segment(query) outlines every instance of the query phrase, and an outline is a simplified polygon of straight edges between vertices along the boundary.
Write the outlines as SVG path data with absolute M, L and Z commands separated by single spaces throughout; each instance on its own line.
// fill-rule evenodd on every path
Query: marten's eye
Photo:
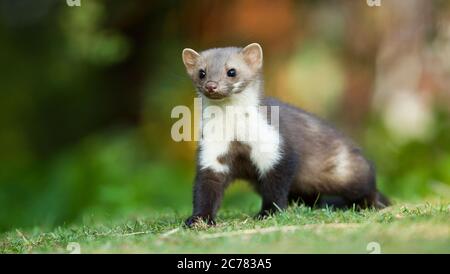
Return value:
M 235 77 L 236 75 L 236 70 L 232 68 L 233 69 L 229 69 L 227 72 L 227 76 L 230 77 Z
M 201 69 L 199 71 L 199 77 L 200 79 L 204 79 L 206 77 L 206 73 L 205 70 Z

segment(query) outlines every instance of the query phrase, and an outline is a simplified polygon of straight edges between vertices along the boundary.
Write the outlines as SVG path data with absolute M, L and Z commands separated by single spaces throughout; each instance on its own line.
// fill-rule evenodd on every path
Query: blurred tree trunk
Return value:
M 374 106 L 376 110 L 381 112 L 384 123 L 390 132 L 404 140 L 427 137 L 432 121 L 431 88 L 429 84 L 431 80 L 426 68 L 427 58 L 427 38 L 431 32 L 432 26 L 432 1 L 426 0 L 405 0 L 401 1 L 387 1 L 383 2 L 384 7 L 380 22 L 384 31 L 377 58 L 374 101 Z
M 157 65 L 160 61 L 162 49 L 165 45 L 162 42 L 165 30 L 164 26 L 167 22 L 167 19 L 172 12 L 181 6 L 182 1 L 160 1 L 156 2 L 140 0 L 127 3 L 120 2 L 116 5 L 106 5 L 108 11 L 107 13 L 111 15 L 107 23 L 108 27 L 119 31 L 129 42 L 131 46 L 130 56 L 123 62 L 105 70 L 104 75 L 108 86 L 107 90 L 111 99 L 116 107 L 116 110 L 110 119 L 116 122 L 121 121 L 130 124 L 135 125 L 140 122 L 144 99 L 144 90 L 149 78 L 157 81 L 157 73 L 159 69 Z M 173 24 L 180 24 L 182 18 L 171 16 L 170 20 L 179 20 Z
M 368 109 L 370 104 L 375 74 L 375 66 L 380 34 L 374 21 L 381 8 L 371 8 L 363 1 L 344 1 L 345 31 L 343 50 L 343 60 L 346 71 L 346 82 L 340 116 L 343 120 L 343 124 L 348 126 L 347 130 L 356 131 L 365 121 L 369 114 Z
M 387 7 L 385 7 L 379 23 L 382 24 L 383 36 L 380 42 L 380 48 L 377 61 L 376 97 L 378 106 L 382 107 L 391 96 L 396 92 L 404 91 L 413 92 L 419 92 L 421 88 L 421 83 L 425 56 L 426 38 L 432 26 L 431 13 L 432 9 L 432 1 L 424 0 L 411 0 L 403 1 L 391 1 L 384 3 Z

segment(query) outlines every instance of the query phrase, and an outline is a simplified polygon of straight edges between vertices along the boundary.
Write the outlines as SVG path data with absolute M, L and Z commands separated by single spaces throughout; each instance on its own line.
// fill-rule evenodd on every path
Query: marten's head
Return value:
M 188 73 L 193 81 L 195 86 L 198 91 L 209 99 L 218 100 L 243 92 L 247 86 L 256 80 L 259 80 L 263 62 L 263 54 L 261 46 L 257 43 L 253 43 L 243 48 L 230 47 L 224 48 L 216 48 L 203 51 L 199 53 L 192 49 L 187 48 L 183 50 L 182 57 Z

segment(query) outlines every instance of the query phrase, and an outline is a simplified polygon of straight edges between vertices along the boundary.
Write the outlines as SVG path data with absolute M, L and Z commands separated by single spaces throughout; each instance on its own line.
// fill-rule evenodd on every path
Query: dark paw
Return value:
M 190 228 L 197 226 L 201 227 L 204 226 L 213 226 L 216 224 L 214 220 L 213 219 L 209 217 L 195 216 L 190 216 L 185 222 L 185 226 L 189 227 Z
M 274 213 L 274 211 L 272 210 L 261 210 L 255 217 L 255 219 L 259 220 L 263 220 L 273 215 Z

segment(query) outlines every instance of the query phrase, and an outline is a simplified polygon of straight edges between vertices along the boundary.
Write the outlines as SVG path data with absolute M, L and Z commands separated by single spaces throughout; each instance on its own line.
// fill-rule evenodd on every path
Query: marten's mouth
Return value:
M 226 95 L 219 93 L 215 92 L 217 93 L 212 93 L 204 92 L 204 95 L 209 99 L 216 100 L 220 100 L 226 98 L 224 97 L 228 97 Z

